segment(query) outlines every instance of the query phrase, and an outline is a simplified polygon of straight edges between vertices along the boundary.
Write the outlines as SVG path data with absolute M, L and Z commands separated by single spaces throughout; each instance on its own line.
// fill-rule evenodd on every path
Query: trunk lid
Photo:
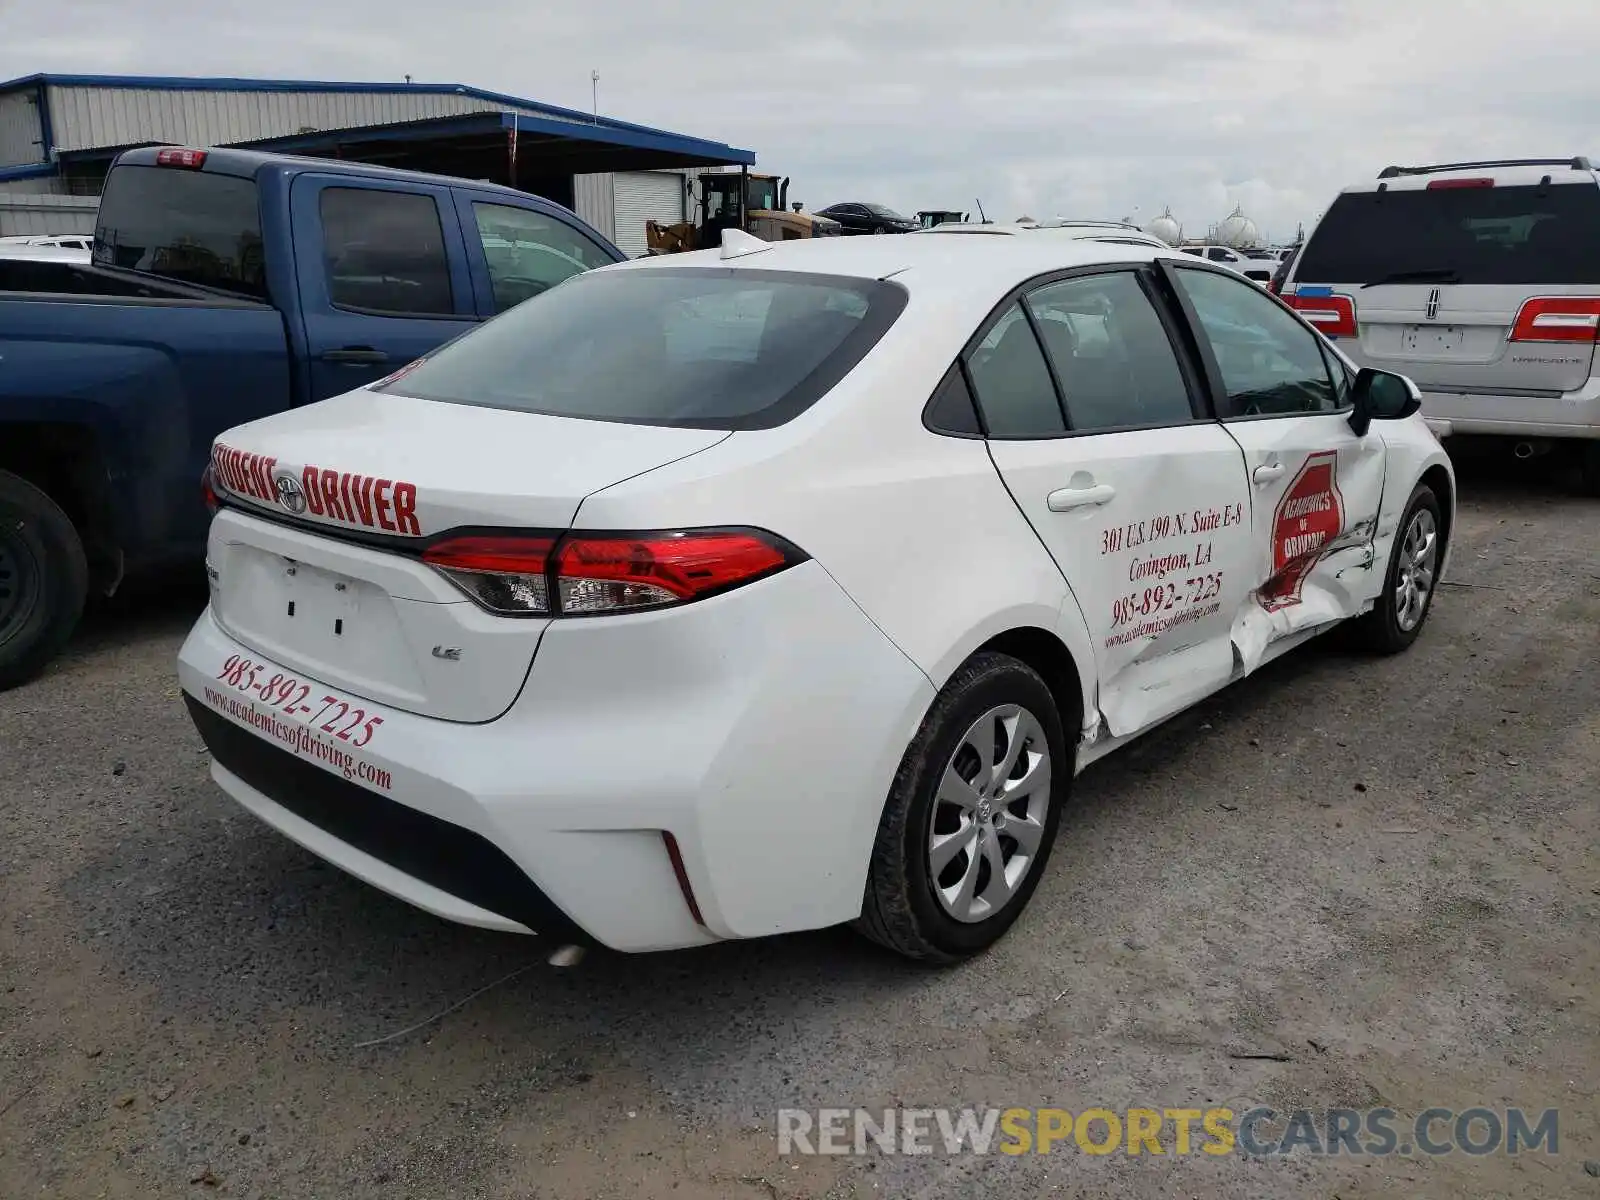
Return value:
M 213 447 L 214 487 L 232 503 L 213 522 L 208 554 L 215 619 L 235 639 L 285 668 L 367 700 L 442 719 L 470 722 L 492 721 L 515 700 L 547 618 L 497 616 L 481 609 L 441 574 L 410 553 L 438 533 L 475 526 L 566 531 L 586 495 L 711 446 L 729 436 L 725 431 L 603 422 L 453 404 L 363 390 L 230 430 Z

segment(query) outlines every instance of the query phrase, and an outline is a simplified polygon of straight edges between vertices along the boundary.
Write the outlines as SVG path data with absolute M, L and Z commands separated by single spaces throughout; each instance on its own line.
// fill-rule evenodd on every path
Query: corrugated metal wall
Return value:
M 574 192 L 574 210 L 579 217 L 615 243 L 617 231 L 615 207 L 615 176 L 611 173 L 583 174 L 573 176 Z
M 0 192 L 11 194 L 44 195 L 71 195 L 67 182 L 59 176 L 44 176 L 35 178 L 0 181 Z
M 614 175 L 615 244 L 630 258 L 646 254 L 648 246 L 645 224 L 649 220 L 670 224 L 685 220 L 685 190 L 683 174 L 675 171 L 657 172 L 625 172 Z
M 0 94 L 0 167 L 41 163 L 48 159 L 41 143 L 40 123 L 35 102 L 36 90 L 30 89 Z
M 0 236 L 42 234 L 93 233 L 99 200 L 89 197 L 33 195 L 0 189 Z
M 220 145 L 295 134 L 305 129 L 322 130 L 389 124 L 487 111 L 521 111 L 548 119 L 567 120 L 536 109 L 522 109 L 466 95 L 413 92 L 323 92 L 191 90 L 50 86 L 49 102 L 53 141 L 58 149 L 67 151 L 165 141 L 196 145 Z

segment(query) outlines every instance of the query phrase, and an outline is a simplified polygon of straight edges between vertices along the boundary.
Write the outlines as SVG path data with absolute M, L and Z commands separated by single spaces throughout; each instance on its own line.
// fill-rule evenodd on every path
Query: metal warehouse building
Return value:
M 88 232 L 106 171 L 121 150 L 150 144 L 245 147 L 376 163 L 508 184 L 564 203 L 632 255 L 645 251 L 645 220 L 679 221 L 687 216 L 686 177 L 708 167 L 752 166 L 755 154 L 728 145 L 461 85 L 396 83 L 344 83 L 218 78 L 109 77 L 38 74 L 0 83 L 0 234 Z

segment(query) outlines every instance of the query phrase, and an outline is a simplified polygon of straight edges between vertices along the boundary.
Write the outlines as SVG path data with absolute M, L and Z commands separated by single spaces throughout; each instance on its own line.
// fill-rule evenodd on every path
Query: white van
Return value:
M 1410 376 L 1423 391 L 1424 414 L 1440 434 L 1489 435 L 1507 440 L 1520 458 L 1565 449 L 1577 455 L 1588 490 L 1600 494 L 1600 383 L 1593 354 L 1600 321 L 1600 177 L 1589 159 L 1530 159 L 1385 168 L 1375 180 L 1346 187 L 1322 218 L 1285 280 L 1282 297 L 1358 363 Z

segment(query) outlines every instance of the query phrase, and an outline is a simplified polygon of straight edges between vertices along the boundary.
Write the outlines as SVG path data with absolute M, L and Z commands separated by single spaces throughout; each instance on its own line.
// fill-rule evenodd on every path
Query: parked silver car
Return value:
M 1489 435 L 1506 439 L 1521 458 L 1561 449 L 1576 453 L 1588 488 L 1600 495 L 1600 376 L 1594 354 L 1600 323 L 1600 175 L 1588 159 L 1579 157 L 1388 167 L 1374 180 L 1346 187 L 1315 228 L 1284 283 L 1283 297 L 1358 363 L 1409 375 L 1423 391 L 1423 413 L 1441 434 Z

